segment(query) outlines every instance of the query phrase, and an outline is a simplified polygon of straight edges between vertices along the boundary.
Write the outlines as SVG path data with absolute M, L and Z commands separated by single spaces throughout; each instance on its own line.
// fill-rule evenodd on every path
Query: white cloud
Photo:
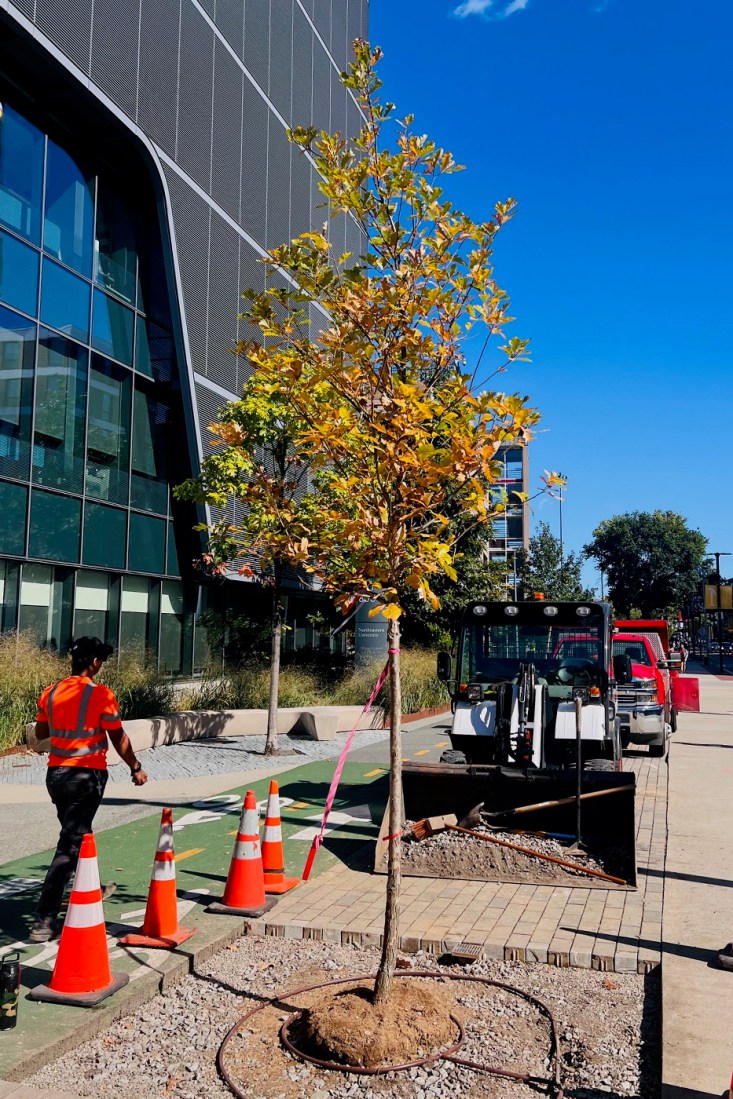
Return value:
M 502 17 L 507 17 L 515 12 L 524 10 L 530 0 L 512 0 L 502 13 Z
M 470 15 L 484 15 L 493 4 L 493 0 L 465 0 L 454 10 L 453 15 L 459 18 L 465 18 Z

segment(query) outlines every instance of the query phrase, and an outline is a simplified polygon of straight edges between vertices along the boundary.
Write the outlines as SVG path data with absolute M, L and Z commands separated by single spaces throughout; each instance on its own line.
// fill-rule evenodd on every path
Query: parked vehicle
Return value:
M 676 729 L 677 714 L 672 701 L 670 662 L 665 655 L 660 637 L 656 632 L 629 631 L 630 623 L 617 623 L 618 630 L 613 635 L 614 672 L 618 689 L 617 702 L 620 721 L 622 746 L 627 747 L 631 743 L 648 745 L 650 754 L 656 756 L 664 755 L 668 735 Z

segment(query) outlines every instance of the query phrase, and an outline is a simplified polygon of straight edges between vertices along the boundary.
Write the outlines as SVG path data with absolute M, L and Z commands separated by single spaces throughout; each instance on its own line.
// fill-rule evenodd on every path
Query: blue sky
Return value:
M 733 550 L 733 416 L 731 355 L 733 279 L 733 91 L 729 57 L 733 31 L 733 4 L 724 0 L 522 0 L 371 0 L 370 39 L 384 48 L 383 95 L 468 168 L 451 180 L 447 196 L 477 219 L 488 215 L 496 200 L 516 196 L 520 209 L 496 244 L 497 279 L 510 293 L 515 322 L 507 333 L 532 337 L 532 361 L 501 377 L 502 387 L 528 394 L 544 416 L 530 453 L 534 481 L 546 467 L 568 475 L 562 519 L 567 548 L 579 550 L 601 519 L 629 510 L 673 509 L 708 537 L 710 550 Z M 547 519 L 558 533 L 559 503 L 548 499 L 534 504 L 533 520 Z

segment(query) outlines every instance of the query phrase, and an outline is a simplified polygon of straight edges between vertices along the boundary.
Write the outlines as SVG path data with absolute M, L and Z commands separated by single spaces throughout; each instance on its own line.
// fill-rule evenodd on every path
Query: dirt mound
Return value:
M 388 1004 L 377 1007 L 372 1003 L 372 988 L 359 987 L 338 993 L 324 991 L 319 1001 L 307 1010 L 302 1021 L 302 1035 L 319 1051 L 317 1055 L 323 1058 L 361 1067 L 404 1064 L 426 1056 L 432 1052 L 450 1045 L 457 1037 L 456 1027 L 449 1017 L 454 1002 L 448 991 L 432 982 L 416 980 L 395 980 Z

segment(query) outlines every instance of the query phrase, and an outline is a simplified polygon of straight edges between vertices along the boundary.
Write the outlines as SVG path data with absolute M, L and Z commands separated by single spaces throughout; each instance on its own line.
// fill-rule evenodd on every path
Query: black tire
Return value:
M 593 758 L 585 761 L 584 769 L 588 771 L 601 771 L 608 772 L 616 770 L 616 765 L 614 761 L 606 758 Z
M 467 759 L 465 753 L 459 750 L 445 750 L 440 757 L 440 762 L 448 764 L 467 764 Z
M 670 724 L 671 732 L 673 733 L 677 731 L 677 711 L 672 708 L 670 715 Z
M 659 758 L 664 756 L 666 748 L 666 743 L 664 742 L 659 744 L 649 743 L 649 756 Z

